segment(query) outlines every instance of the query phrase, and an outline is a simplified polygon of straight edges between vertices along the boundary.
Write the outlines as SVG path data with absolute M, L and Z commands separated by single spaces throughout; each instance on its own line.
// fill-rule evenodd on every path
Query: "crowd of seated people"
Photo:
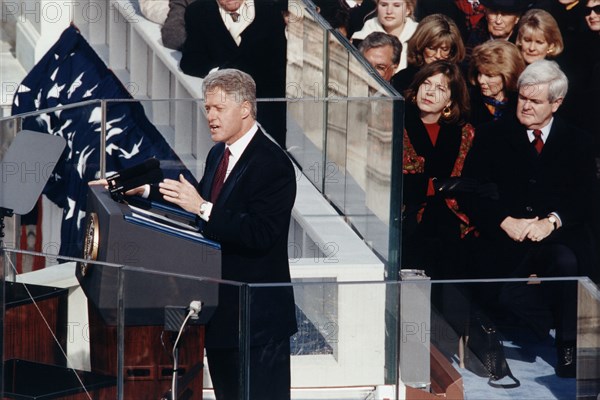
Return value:
M 595 117 L 599 111 L 600 51 L 600 0 L 574 1 L 483 0 L 476 7 L 473 2 L 454 0 L 434 2 L 418 1 L 405 7 L 404 24 L 397 32 L 386 28 L 381 16 L 390 2 L 377 2 L 377 15 L 349 39 L 367 39 L 360 32 L 381 31 L 400 37 L 406 50 L 391 85 L 406 98 L 405 108 L 402 261 L 403 267 L 422 268 L 434 279 L 557 277 L 588 276 L 598 282 L 600 263 L 597 252 L 600 247 L 600 176 L 595 160 L 600 160 L 600 125 Z M 557 357 L 555 372 L 560 377 L 575 377 L 576 315 L 576 286 L 548 283 L 541 285 L 505 284 L 480 293 L 459 293 L 481 304 L 493 304 L 488 314 L 506 309 L 542 338 L 554 329 Z M 460 335 L 474 336 L 474 325 L 482 324 L 482 308 L 451 300 L 454 289 L 433 291 L 432 300 Z M 411 37 L 406 39 L 406 23 L 415 20 L 418 24 Z M 468 91 L 463 91 L 462 74 L 467 77 Z M 460 110 L 458 119 L 448 118 L 454 109 Z M 381 63 L 365 57 L 376 68 Z M 437 13 L 430 10 L 439 4 Z
M 563 40 L 557 20 L 546 9 L 528 9 L 525 2 L 506 0 L 482 1 L 486 7 L 483 17 L 468 36 L 466 47 L 469 55 L 467 63 L 452 62 L 469 73 L 471 113 L 464 120 L 475 127 L 471 145 L 455 140 L 453 151 L 438 143 L 441 137 L 430 137 L 421 149 L 411 145 L 414 140 L 404 141 L 404 172 L 402 265 L 413 267 L 421 265 L 430 276 L 441 279 L 482 278 L 507 278 L 589 276 L 598 281 L 599 212 L 597 171 L 599 124 L 593 120 L 594 111 L 598 112 L 598 46 L 599 31 L 596 0 L 587 1 L 578 8 L 582 24 L 578 36 L 570 31 L 568 43 Z M 542 285 L 509 284 L 467 296 L 480 296 L 477 303 L 494 304 L 519 318 L 542 338 L 554 329 L 557 357 L 555 372 L 560 377 L 575 377 L 576 317 L 576 285 L 546 283 Z M 395 85 L 406 97 L 405 135 L 415 131 L 411 121 L 424 113 L 411 106 L 413 93 Z M 432 83 L 430 89 L 439 98 L 450 99 L 449 80 Z M 445 293 L 432 293 L 432 302 L 442 310 L 449 305 Z M 431 218 L 432 207 L 441 201 L 454 215 L 447 213 Z M 465 329 L 455 326 L 459 334 L 469 335 L 471 316 L 456 319 L 468 325 Z M 466 166 L 460 179 L 452 175 L 463 161 Z M 570 90 L 576 93 L 569 98 L 572 105 L 563 111 L 562 106 Z M 417 176 L 422 182 L 420 189 L 413 184 Z M 450 61 L 450 54 L 441 52 L 436 53 Z M 564 48 L 571 57 L 560 59 Z M 434 13 L 419 22 L 425 24 Z M 428 66 L 442 63 L 433 59 Z M 555 59 L 558 63 L 549 63 L 544 59 Z M 447 124 L 440 116 L 440 124 Z
M 344 0 L 319 0 L 314 3 L 330 25 L 348 39 L 348 45 L 358 46 L 366 61 L 406 99 L 403 169 L 404 176 L 402 265 L 422 268 L 434 279 L 589 276 L 598 281 L 600 266 L 596 249 L 600 247 L 600 125 L 600 0 L 363 0 L 352 7 Z M 152 19 L 163 24 L 163 44 L 182 51 L 181 70 L 187 74 L 203 77 L 215 68 L 234 67 L 250 73 L 256 80 L 258 97 L 285 97 L 286 41 L 284 16 L 287 9 L 287 0 L 217 0 L 211 1 L 167 0 L 169 17 Z M 508 304 L 542 336 L 554 327 L 558 356 L 556 374 L 567 378 L 575 375 L 574 287 L 547 284 L 540 287 L 512 285 L 484 294 L 491 303 Z M 259 118 L 280 145 L 285 146 L 285 110 L 259 105 Z M 167 25 L 172 14 L 180 33 L 173 34 L 180 42 L 166 40 Z M 438 306 L 445 306 L 440 293 Z

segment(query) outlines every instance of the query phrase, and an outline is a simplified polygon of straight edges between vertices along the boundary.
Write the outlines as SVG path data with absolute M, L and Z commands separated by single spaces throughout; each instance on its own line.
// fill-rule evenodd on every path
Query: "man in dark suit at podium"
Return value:
M 202 233 L 207 237 L 220 242 L 222 247 L 222 277 L 226 280 L 250 283 L 290 283 L 287 247 L 288 232 L 296 191 L 296 178 L 292 163 L 280 147 L 266 137 L 256 123 L 256 100 L 255 83 L 248 74 L 235 69 L 225 69 L 208 74 L 203 83 L 206 113 L 212 139 L 217 143 L 209 153 L 204 174 L 197 188 L 180 176 L 180 180 L 166 180 L 159 184 L 159 190 L 165 200 L 199 215 L 203 223 Z M 290 336 L 297 331 L 292 287 L 254 289 L 250 290 L 250 398 L 254 400 L 282 400 L 290 398 Z M 233 400 L 239 398 L 239 357 L 238 352 L 239 318 L 239 305 L 238 286 L 220 285 L 219 304 L 215 314 L 207 326 L 206 347 L 211 376 L 217 400 Z
M 187 37 L 182 49 L 182 57 L 180 63 L 181 70 L 188 75 L 203 77 L 215 69 L 234 68 L 244 71 L 252 76 L 257 86 L 257 97 L 262 98 L 285 98 L 286 70 L 286 53 L 285 22 L 282 12 L 287 10 L 287 0 L 262 0 L 258 1 L 242 0 L 205 0 L 192 2 L 186 9 L 185 18 Z M 285 102 L 261 102 L 258 107 L 258 120 L 269 134 L 284 148 L 286 136 Z

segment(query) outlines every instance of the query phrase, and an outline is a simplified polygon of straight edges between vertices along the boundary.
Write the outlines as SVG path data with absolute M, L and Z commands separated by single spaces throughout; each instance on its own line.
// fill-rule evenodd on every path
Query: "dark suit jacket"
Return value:
M 241 45 L 237 45 L 223 23 L 216 0 L 199 0 L 186 7 L 185 18 L 187 37 L 182 50 L 181 68 L 184 73 L 204 78 L 212 68 L 235 68 L 250 74 L 257 83 L 257 97 L 284 97 L 285 93 L 286 50 L 285 27 L 282 10 L 287 8 L 287 1 L 275 0 L 263 0 L 255 1 L 255 20 L 243 31 Z
M 466 160 L 463 176 L 477 178 L 481 183 L 494 182 L 498 187 L 499 199 L 473 196 L 470 201 L 461 203 L 481 233 L 481 239 L 490 239 L 503 249 L 504 256 L 514 255 L 513 261 L 517 261 L 529 247 L 538 245 L 527 240 L 521 243 L 513 242 L 500 227 L 500 223 L 508 216 L 519 218 L 544 218 L 551 212 L 557 212 L 561 218 L 563 226 L 548 237 L 542 243 L 549 241 L 568 246 L 577 254 L 581 263 L 588 258 L 585 247 L 578 248 L 587 234 L 586 225 L 591 220 L 591 203 L 595 171 L 590 137 L 555 116 L 549 137 L 539 156 L 528 139 L 525 127 L 519 124 L 515 117 L 481 126 L 473 147 Z M 496 277 L 504 275 L 505 271 L 496 273 Z
M 401 70 L 394 75 L 391 80 L 391 85 L 402 95 L 408 88 L 412 82 L 415 76 L 420 69 L 421 68 L 413 65 L 408 65 L 405 69 Z
M 290 283 L 288 256 L 288 232 L 296 191 L 295 172 L 291 162 L 283 151 L 263 134 L 260 128 L 226 180 L 218 199 L 213 206 L 209 222 L 203 226 L 202 232 L 206 237 L 219 241 L 222 247 L 222 279 L 250 283 Z M 281 339 L 291 336 L 296 330 L 295 310 L 293 292 L 290 287 L 252 289 L 250 293 L 251 310 L 250 319 L 252 345 L 261 344 L 273 339 Z M 221 285 L 219 296 L 219 305 L 207 328 L 206 339 L 207 347 L 238 347 L 239 300 L 237 287 Z M 204 174 L 198 186 L 198 190 L 202 197 L 208 199 L 216 169 L 224 151 L 224 144 L 220 143 L 212 148 L 208 155 Z

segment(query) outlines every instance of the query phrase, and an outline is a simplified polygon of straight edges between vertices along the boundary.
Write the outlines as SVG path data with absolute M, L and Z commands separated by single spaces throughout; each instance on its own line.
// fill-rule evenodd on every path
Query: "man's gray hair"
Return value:
M 393 51 L 392 63 L 396 65 L 400 64 L 400 60 L 402 49 L 402 44 L 396 36 L 391 35 L 381 32 L 373 32 L 366 37 L 359 45 L 359 51 L 364 55 L 366 51 L 372 48 L 377 48 L 381 47 L 388 46 L 392 47 Z
M 517 84 L 519 89 L 524 86 L 526 87 L 530 87 L 541 84 L 549 84 L 548 95 L 548 99 L 551 103 L 566 96 L 568 89 L 568 79 L 556 62 L 547 60 L 538 60 L 527 66 L 520 76 Z
M 202 91 L 205 99 L 207 93 L 216 92 L 219 88 L 228 95 L 233 95 L 238 103 L 249 102 L 251 106 L 251 116 L 256 119 L 256 85 L 254 79 L 248 74 L 242 71 L 235 69 L 222 69 L 209 74 L 204 78 L 202 86 Z

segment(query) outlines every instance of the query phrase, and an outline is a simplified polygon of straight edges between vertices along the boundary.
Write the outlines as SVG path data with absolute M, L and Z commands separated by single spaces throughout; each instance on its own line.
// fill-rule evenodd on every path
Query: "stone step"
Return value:
M 12 47 L 11 40 L 10 36 L 7 33 L 4 29 L 4 28 L 0 27 L 0 54 L 3 53 L 10 52 Z
M 20 82 L 22 81 L 26 74 L 26 72 L 19 62 L 13 56 L 9 51 L 4 52 L 0 49 L 0 108 L 10 105 L 15 91 Z
M 1 36 L 0 39 L 0 54 L 6 53 L 10 53 L 11 49 L 12 46 L 6 41 L 2 40 Z

